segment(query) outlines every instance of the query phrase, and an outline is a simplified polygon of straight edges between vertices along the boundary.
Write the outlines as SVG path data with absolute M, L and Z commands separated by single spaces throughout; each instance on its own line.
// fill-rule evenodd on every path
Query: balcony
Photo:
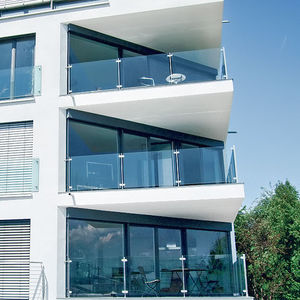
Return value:
M 69 209 L 67 220 L 67 239 L 68 243 L 66 256 L 67 270 L 67 295 L 73 297 L 119 297 L 123 296 L 138 297 L 148 296 L 153 297 L 216 296 L 241 296 L 248 292 L 245 281 L 245 269 L 244 256 L 235 262 L 230 246 L 230 224 L 214 224 L 215 228 L 208 228 L 212 223 L 199 225 L 201 222 L 192 222 L 161 218 L 153 226 L 152 219 L 144 216 L 117 214 L 112 213 L 104 214 L 93 211 Z M 115 221 L 105 221 L 108 217 L 113 217 Z M 96 249 L 101 249 L 100 253 Z
M 147 55 L 139 55 L 135 54 L 135 56 L 115 59 L 101 60 L 94 60 L 86 57 L 84 62 L 76 62 L 69 65 L 69 82 L 68 93 L 75 93 L 106 90 L 118 90 L 130 88 L 140 88 L 175 85 L 227 79 L 227 71 L 224 50 L 225 49 L 210 49 L 170 53 L 166 53 Z M 216 61 L 221 61 L 220 65 L 216 66 Z
M 68 191 L 86 191 L 110 189 L 119 189 L 142 188 L 164 187 L 211 184 L 237 183 L 237 175 L 235 160 L 235 152 L 233 151 L 229 167 L 225 173 L 222 148 L 218 147 L 188 147 L 172 150 L 146 151 L 118 153 L 111 153 L 95 155 L 87 155 L 73 156 L 68 159 L 67 173 Z
M 28 66 L 24 67 L 18 67 L 10 69 L 0 69 L 0 102 L 7 100 L 15 100 L 37 96 L 41 95 L 41 66 Z

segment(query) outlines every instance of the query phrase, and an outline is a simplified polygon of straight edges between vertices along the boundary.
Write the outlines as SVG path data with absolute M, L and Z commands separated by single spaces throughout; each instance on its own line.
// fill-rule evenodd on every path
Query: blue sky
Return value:
M 234 97 L 229 130 L 236 130 L 239 134 L 229 135 L 227 142 L 228 146 L 235 144 L 237 149 L 237 160 L 240 181 L 245 183 L 246 198 L 244 204 L 251 205 L 262 193 L 261 187 L 269 188 L 270 184 L 274 185 L 278 180 L 283 181 L 287 179 L 300 191 L 300 0 L 224 0 L 224 20 L 228 19 L 231 23 L 223 25 L 223 42 L 226 52 L 229 76 L 234 79 Z

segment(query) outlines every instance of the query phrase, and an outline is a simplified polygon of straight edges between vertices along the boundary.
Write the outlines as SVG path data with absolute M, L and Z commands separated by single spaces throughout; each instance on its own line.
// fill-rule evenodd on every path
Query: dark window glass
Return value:
M 200 147 L 187 144 L 181 144 L 179 152 L 179 170 L 181 183 L 182 185 L 197 184 L 222 183 L 225 181 L 224 174 L 224 170 L 223 155 L 222 148 Z
M 116 60 L 118 57 L 118 48 L 108 45 L 86 38 L 71 34 L 70 39 L 69 63 L 72 65 L 70 81 L 72 92 L 79 92 L 96 90 L 116 88 L 117 82 L 117 64 Z
M 154 229 L 149 227 L 130 226 L 130 287 L 130 291 L 132 295 L 140 295 L 153 294 L 147 287 L 144 281 L 150 281 L 155 279 L 155 262 L 154 239 Z
M 92 221 L 74 220 L 69 220 L 69 257 L 72 262 L 70 264 L 70 288 L 73 296 L 105 296 L 103 295 L 112 296 L 121 295 L 123 284 L 123 268 L 121 260 L 123 256 L 123 228 L 121 224 L 105 223 Z
M 160 295 L 179 295 L 182 288 L 182 282 L 181 261 L 178 259 L 182 256 L 181 243 L 181 237 L 180 230 L 176 229 L 166 229 L 158 228 L 158 252 L 159 260 L 160 282 Z
M 69 156 L 72 158 L 70 166 L 71 184 L 73 190 L 89 190 L 113 188 L 119 188 L 120 173 L 119 168 L 118 143 L 118 132 L 115 130 L 70 120 L 69 123 Z
M 35 40 L 34 37 L 28 37 L 24 38 L 17 38 L 4 41 L 0 41 L 0 99 L 16 98 L 30 96 L 33 94 L 33 77 L 34 55 Z
M 172 186 L 174 182 L 174 178 L 172 146 L 171 142 L 166 140 L 152 137 L 145 137 L 127 133 L 123 133 L 123 139 L 124 165 L 124 178 L 126 187 L 143 187 Z
M 11 69 L 11 63 L 12 57 L 11 59 L 12 51 L 12 42 L 0 42 L 0 54 L 1 52 L 0 59 L 0 99 L 4 99 L 9 98 L 10 94 L 10 89 Z
M 198 230 L 187 230 L 187 235 L 188 265 L 191 270 L 191 275 L 188 279 L 188 287 L 192 292 L 192 294 L 204 295 L 223 294 L 231 294 L 231 263 L 232 265 L 231 254 L 229 247 L 228 234 L 225 232 L 221 232 Z M 194 285 L 197 280 L 199 284 Z
M 15 97 L 19 97 L 28 95 L 32 95 L 33 92 L 32 87 L 33 72 L 34 58 L 34 49 L 35 43 L 34 39 L 30 38 L 25 38 L 16 41 L 16 56 L 15 60 L 16 65 L 15 80 L 15 92 L 14 90 Z

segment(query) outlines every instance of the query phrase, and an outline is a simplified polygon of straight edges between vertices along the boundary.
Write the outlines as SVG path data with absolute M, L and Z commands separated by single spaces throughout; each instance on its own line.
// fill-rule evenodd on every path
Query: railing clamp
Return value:
M 67 259 L 66 261 L 65 259 L 65 263 L 72 263 L 72 260 L 71 259 Z
M 72 158 L 66 158 L 65 161 L 67 162 L 72 161 Z
M 116 85 L 117 88 L 120 89 L 122 88 L 122 85 Z
M 118 58 L 116 61 L 118 63 L 122 62 L 120 61 L 122 60 Z
M 177 155 L 181 153 L 177 150 L 175 151 L 174 152 L 175 155 Z
M 125 187 L 125 183 L 120 183 L 119 186 L 121 187 Z
M 66 69 L 71 69 L 72 67 L 72 65 L 68 65 L 67 64 Z
M 126 156 L 123 154 L 119 154 L 118 157 L 120 158 L 124 158 Z

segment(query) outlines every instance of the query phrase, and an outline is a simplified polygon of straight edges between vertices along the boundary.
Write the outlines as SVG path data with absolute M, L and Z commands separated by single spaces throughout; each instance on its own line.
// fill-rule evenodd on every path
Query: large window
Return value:
M 183 281 L 188 295 L 200 296 L 205 295 L 227 295 L 232 294 L 232 261 L 230 248 L 229 231 L 208 230 L 184 227 L 176 227 L 176 222 L 163 218 L 159 218 L 159 225 L 143 224 L 143 217 L 148 222 L 154 217 L 134 215 L 127 217 L 123 215 L 118 223 L 109 222 L 98 220 L 68 219 L 68 258 L 68 279 L 71 296 L 121 296 L 124 290 L 131 296 L 182 296 Z M 112 214 L 115 220 L 115 213 L 107 213 L 105 220 Z M 189 221 L 185 221 L 185 226 L 188 225 Z
M 96 295 L 116 295 L 121 293 L 123 281 L 123 273 L 121 260 L 123 255 L 123 228 L 121 224 L 99 222 L 84 220 L 73 220 L 69 222 L 69 230 L 68 234 L 69 242 L 68 246 L 69 250 L 69 258 L 72 262 L 70 265 L 70 287 L 73 296 Z
M 34 36 L 28 36 L 26 37 L 22 37 L 0 40 L 0 54 L 1 52 L 0 61 L 0 100 L 19 98 L 33 95 L 33 78 L 34 54 L 35 40 Z
M 77 191 L 122 188 L 133 188 L 166 187 L 183 185 L 225 183 L 224 173 L 223 146 L 210 147 L 205 145 L 188 144 L 175 139 L 173 133 L 156 136 L 159 131 L 143 125 L 143 132 L 129 128 L 120 128 L 113 120 L 106 126 L 69 119 L 68 124 L 68 181 L 68 190 Z

